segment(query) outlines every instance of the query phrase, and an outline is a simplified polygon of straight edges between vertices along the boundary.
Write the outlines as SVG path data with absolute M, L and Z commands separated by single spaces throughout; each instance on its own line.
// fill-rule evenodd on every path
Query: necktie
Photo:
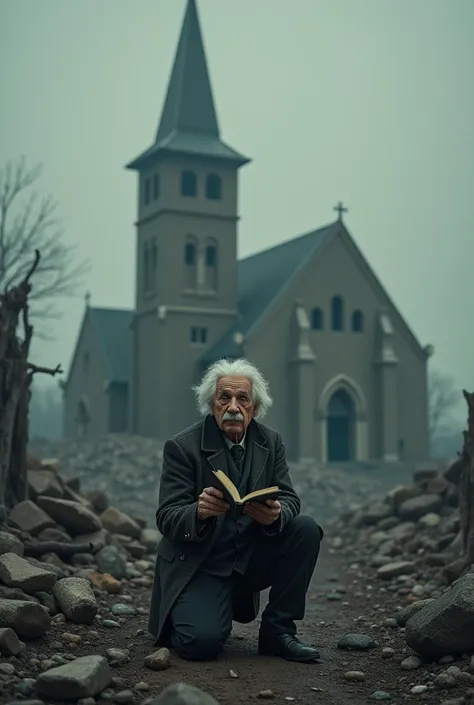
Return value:
M 242 472 L 242 468 L 244 452 L 244 448 L 240 445 L 236 444 L 231 447 L 230 452 L 235 464 L 236 468 L 241 475 Z

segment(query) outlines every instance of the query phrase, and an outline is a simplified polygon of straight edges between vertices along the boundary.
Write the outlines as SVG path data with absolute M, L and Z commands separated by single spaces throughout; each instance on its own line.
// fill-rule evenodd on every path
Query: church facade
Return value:
M 134 310 L 100 309 L 87 304 L 64 391 L 64 436 L 96 436 L 108 433 L 130 433 L 165 439 L 198 419 L 192 389 L 210 363 L 219 358 L 244 356 L 259 366 L 270 383 L 274 404 L 266 420 L 282 434 L 290 460 L 334 462 L 379 460 L 418 462 L 428 458 L 427 363 L 432 346 L 421 346 L 367 262 L 344 223 L 340 207 L 336 221 L 244 259 L 237 260 L 239 172 L 250 160 L 221 139 L 195 1 L 189 0 L 157 134 L 152 146 L 127 165 L 138 177 L 138 202 L 136 248 L 136 297 Z

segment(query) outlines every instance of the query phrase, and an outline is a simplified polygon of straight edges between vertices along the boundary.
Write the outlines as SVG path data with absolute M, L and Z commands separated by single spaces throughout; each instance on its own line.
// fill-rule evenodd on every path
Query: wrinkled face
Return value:
M 256 409 L 252 399 L 252 383 L 248 378 L 244 377 L 227 376 L 219 379 L 216 386 L 216 392 L 213 403 L 213 414 L 218 425 L 223 431 L 234 443 L 240 441 L 255 413 Z

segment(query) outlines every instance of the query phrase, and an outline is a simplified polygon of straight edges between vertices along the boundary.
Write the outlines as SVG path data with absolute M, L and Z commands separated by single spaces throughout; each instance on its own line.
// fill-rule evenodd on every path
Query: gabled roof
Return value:
M 239 355 L 239 349 L 233 339 L 235 331 L 247 336 L 279 297 L 283 294 L 287 287 L 313 254 L 317 250 L 338 230 L 339 223 L 337 222 L 280 244 L 239 261 L 238 266 L 239 318 L 232 328 L 203 356 L 202 361 L 207 363 L 222 357 L 235 357 Z
M 230 161 L 240 166 L 250 161 L 221 141 L 217 115 L 214 102 L 203 42 L 195 0 L 188 0 L 186 12 L 180 36 L 174 63 L 169 82 L 165 102 L 154 144 L 126 167 L 139 170 L 151 163 L 161 153 L 178 153 L 215 158 Z
M 87 312 L 90 316 L 97 333 L 97 338 L 102 349 L 109 383 L 126 383 L 131 379 L 132 371 L 132 333 L 130 327 L 134 313 L 130 310 L 96 308 L 90 307 Z

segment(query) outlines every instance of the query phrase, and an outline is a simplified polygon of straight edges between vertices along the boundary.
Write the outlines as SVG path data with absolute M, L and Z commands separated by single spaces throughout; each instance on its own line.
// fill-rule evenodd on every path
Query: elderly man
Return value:
M 302 643 L 297 637 L 295 621 L 304 618 L 306 594 L 317 560 L 323 531 L 312 518 L 300 515 L 300 501 L 293 488 L 289 475 L 284 446 L 278 432 L 259 422 L 272 403 L 267 384 L 258 369 L 247 361 L 241 360 L 219 360 L 209 368 L 195 391 L 202 420 L 168 440 L 164 447 L 157 522 L 162 538 L 159 544 L 148 629 L 159 643 L 170 645 L 185 659 L 204 660 L 216 658 L 230 634 L 233 620 L 243 623 L 253 621 L 258 614 L 260 591 L 270 587 L 269 601 L 262 615 L 259 633 L 259 653 L 298 662 L 314 662 L 320 659 L 317 649 Z M 217 489 L 213 471 L 225 471 L 243 495 L 255 489 L 278 485 L 281 491 L 278 500 L 246 504 L 241 512 L 226 502 L 223 493 Z

